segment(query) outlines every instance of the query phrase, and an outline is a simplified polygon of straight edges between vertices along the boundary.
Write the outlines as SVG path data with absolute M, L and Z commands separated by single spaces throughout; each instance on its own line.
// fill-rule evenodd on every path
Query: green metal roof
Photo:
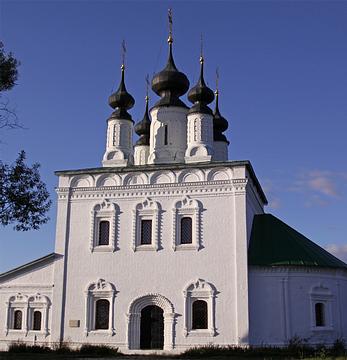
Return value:
M 266 266 L 301 266 L 333 268 L 342 268 L 347 269 L 347 264 L 337 258 L 292 228 L 271 214 L 261 214 L 254 217 L 251 236 L 248 253 L 248 261 L 249 265 Z

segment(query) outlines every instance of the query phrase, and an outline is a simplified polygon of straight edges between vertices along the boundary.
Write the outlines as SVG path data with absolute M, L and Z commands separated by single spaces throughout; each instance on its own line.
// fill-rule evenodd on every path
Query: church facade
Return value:
M 172 37 L 170 33 L 167 66 L 152 78 L 152 89 L 160 98 L 149 111 L 147 96 L 144 118 L 135 125 L 129 112 L 135 101 L 126 89 L 124 64 L 118 90 L 109 97 L 109 104 L 114 110 L 108 120 L 106 149 L 101 167 L 56 172 L 59 178 L 56 240 L 54 253 L 0 275 L 0 349 L 6 349 L 14 341 L 51 345 L 63 342 L 75 347 L 84 344 L 104 344 L 118 348 L 123 352 L 140 352 L 150 350 L 180 352 L 193 346 L 215 345 L 286 345 L 293 337 L 299 337 L 311 344 L 331 344 L 337 339 L 347 339 L 347 265 L 278 219 L 264 211 L 267 201 L 250 161 L 228 161 L 228 141 L 224 134 L 229 124 L 219 111 L 218 94 L 207 87 L 204 80 L 204 58 L 200 59 L 201 74 L 197 84 L 190 89 L 188 98 L 192 104 L 189 108 L 180 98 L 189 88 L 189 80 L 175 65 L 172 52 Z M 139 137 L 134 146 L 132 141 L 134 129 Z M 208 106 L 214 99 L 216 103 L 214 112 Z

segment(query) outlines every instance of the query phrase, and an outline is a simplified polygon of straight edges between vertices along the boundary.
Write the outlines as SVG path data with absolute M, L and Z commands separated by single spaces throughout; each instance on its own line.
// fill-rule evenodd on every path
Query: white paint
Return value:
M 187 116 L 188 123 L 187 130 L 187 148 L 185 154 L 185 163 L 202 162 L 207 162 L 211 161 L 213 154 L 213 116 L 208 114 L 198 113 L 192 113 Z
M 187 145 L 187 115 L 188 109 L 180 107 L 169 106 L 171 107 L 156 107 L 150 110 L 151 120 L 150 135 L 150 152 L 148 160 L 148 164 L 173 163 L 184 163 L 184 157 Z M 167 138 L 167 142 L 165 145 L 165 137 Z
M 133 153 L 132 138 L 133 125 L 132 121 L 127 120 L 123 119 L 115 119 L 111 117 L 108 121 L 107 136 L 106 151 L 103 158 L 102 164 L 106 167 L 123 167 L 134 163 Z

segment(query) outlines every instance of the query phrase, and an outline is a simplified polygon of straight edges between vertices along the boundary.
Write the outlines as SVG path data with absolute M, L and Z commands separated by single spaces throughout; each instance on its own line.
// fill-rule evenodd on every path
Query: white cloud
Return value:
M 338 258 L 345 262 L 347 262 L 347 244 L 341 244 L 343 245 L 335 244 L 329 244 L 325 246 L 325 248 L 326 250 Z

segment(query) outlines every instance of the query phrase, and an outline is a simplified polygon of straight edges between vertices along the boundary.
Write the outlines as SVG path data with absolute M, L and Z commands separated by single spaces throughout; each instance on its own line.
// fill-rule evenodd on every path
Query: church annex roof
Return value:
M 18 275 L 20 273 L 28 271 L 39 266 L 43 266 L 51 263 L 57 259 L 58 258 L 62 256 L 56 253 L 50 253 L 50 254 L 20 266 L 3 273 L 0 273 L 0 282 L 5 280 L 10 277 Z
M 259 266 L 296 266 L 334 268 L 342 268 L 347 269 L 347 264 L 337 258 L 276 217 L 270 214 L 259 214 L 254 217 L 248 253 L 248 264 Z
M 71 170 L 67 170 L 55 171 L 55 175 L 59 176 L 64 175 L 79 175 L 88 173 L 89 174 L 117 173 L 127 173 L 133 172 L 154 171 L 163 170 L 184 169 L 193 168 L 197 169 L 202 168 L 225 167 L 229 167 L 244 166 L 246 167 L 257 190 L 261 198 L 265 205 L 269 204 L 268 203 L 267 199 L 256 176 L 253 168 L 249 160 L 241 160 L 239 161 L 218 161 L 203 163 L 181 163 L 159 164 L 149 164 L 138 166 L 114 167 L 105 167 L 91 168 Z

